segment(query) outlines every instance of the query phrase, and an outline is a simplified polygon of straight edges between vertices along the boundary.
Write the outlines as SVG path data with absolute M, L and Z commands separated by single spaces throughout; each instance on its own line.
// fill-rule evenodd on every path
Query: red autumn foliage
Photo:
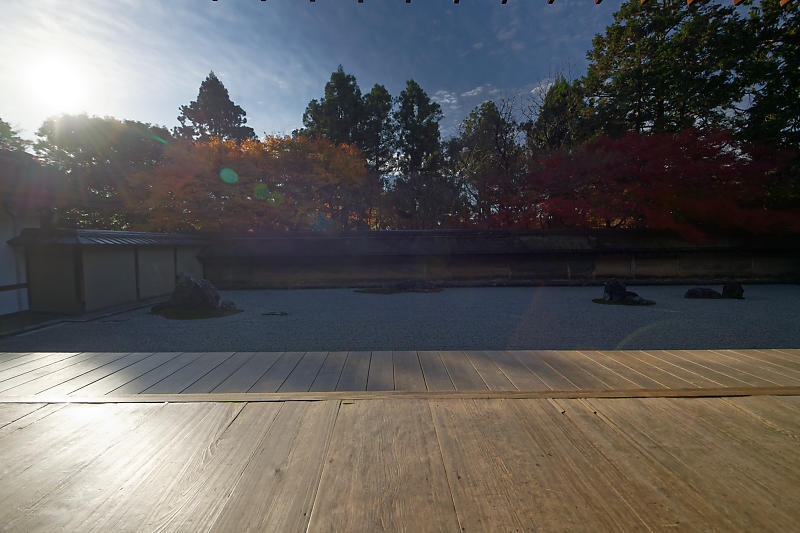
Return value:
M 678 134 L 644 135 L 631 132 L 620 138 L 603 137 L 571 152 L 561 151 L 552 154 L 540 161 L 539 170 L 528 175 L 526 208 L 519 224 L 530 227 L 610 227 L 676 231 L 687 237 L 700 238 L 704 233 L 737 232 L 761 233 L 771 231 L 800 230 L 800 213 L 769 209 L 769 191 L 775 188 L 789 159 L 788 154 L 767 153 L 735 142 L 729 133 L 722 131 L 704 133 L 690 128 Z

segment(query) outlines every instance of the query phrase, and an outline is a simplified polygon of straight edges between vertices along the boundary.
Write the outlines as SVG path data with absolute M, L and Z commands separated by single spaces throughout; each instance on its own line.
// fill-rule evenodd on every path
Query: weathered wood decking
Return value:
M 371 392 L 391 391 L 404 392 L 406 397 L 438 397 L 451 392 L 488 394 L 473 397 L 514 397 L 489 392 L 531 393 L 526 397 L 586 395 L 614 392 L 623 395 L 650 395 L 661 390 L 667 395 L 683 395 L 682 391 L 758 391 L 771 394 L 800 387 L 800 350 L 663 350 L 655 351 L 485 351 L 323 352 L 187 353 L 56 353 L 0 354 L 0 402 L 5 398 L 91 398 L 139 395 L 185 395 L 185 399 L 221 400 L 222 394 L 251 394 L 237 399 L 257 399 L 259 394 L 279 394 L 271 398 L 308 399 L 331 397 L 315 393 L 350 391 L 334 397 L 375 397 Z M 410 393 L 438 393 L 432 395 Z
M 177 354 L 0 354 L 0 529 L 11 531 L 552 531 L 791 531 L 800 523 L 800 350 L 716 350 L 665 352 L 381 352 Z

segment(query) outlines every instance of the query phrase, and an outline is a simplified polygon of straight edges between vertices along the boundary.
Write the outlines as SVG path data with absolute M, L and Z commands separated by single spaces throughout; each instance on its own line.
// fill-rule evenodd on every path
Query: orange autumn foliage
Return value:
M 379 190 L 378 177 L 368 172 L 360 151 L 352 146 L 334 144 L 323 138 L 269 136 L 262 140 L 228 141 L 213 138 L 208 142 L 178 141 L 167 147 L 163 162 L 153 170 L 133 174 L 127 178 L 121 198 L 136 230 L 156 231 L 258 232 L 276 230 L 328 229 L 338 230 L 370 227 L 372 212 L 369 195 Z

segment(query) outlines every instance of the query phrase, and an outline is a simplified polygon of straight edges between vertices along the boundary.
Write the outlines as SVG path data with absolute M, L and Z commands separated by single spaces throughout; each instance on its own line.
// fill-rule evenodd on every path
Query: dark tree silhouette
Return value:
M 177 117 L 181 125 L 174 132 L 176 136 L 197 140 L 206 140 L 212 136 L 224 139 L 241 140 L 255 138 L 255 133 L 253 129 L 245 125 L 247 121 L 245 111 L 231 100 L 227 89 L 212 71 L 201 84 L 197 99 L 189 104 L 180 107 L 181 114 Z
M 343 71 L 343 67 L 339 65 L 338 69 L 331 74 L 330 81 L 326 83 L 324 90 L 324 96 L 319 100 L 314 99 L 309 103 L 303 116 L 303 121 L 306 133 L 313 135 L 321 135 L 336 143 L 350 144 L 359 141 L 360 125 L 363 114 L 363 103 L 360 89 L 354 76 Z

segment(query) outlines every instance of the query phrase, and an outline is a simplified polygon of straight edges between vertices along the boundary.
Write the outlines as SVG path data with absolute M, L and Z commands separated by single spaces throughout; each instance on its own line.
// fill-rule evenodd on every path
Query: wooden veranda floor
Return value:
M 379 352 L 183 354 L 0 354 L 0 529 L 11 531 L 593 531 L 792 531 L 800 521 L 800 350 L 642 351 L 638 352 Z
M 333 396 L 316 393 L 345 392 L 335 397 L 376 397 L 374 392 L 395 391 L 411 397 L 443 396 L 417 393 L 467 393 L 467 397 L 522 397 L 593 395 L 608 393 L 638 396 L 649 391 L 662 395 L 684 395 L 689 390 L 710 391 L 746 389 L 764 394 L 787 388 L 800 388 L 800 350 L 705 350 L 689 351 L 661 350 L 657 351 L 519 351 L 321 352 L 151 353 L 56 353 L 0 354 L 0 397 L 64 400 L 122 396 L 141 395 L 184 395 L 183 400 L 204 399 L 220 401 L 227 394 L 236 399 L 325 399 Z M 235 394 L 248 393 L 244 398 Z

